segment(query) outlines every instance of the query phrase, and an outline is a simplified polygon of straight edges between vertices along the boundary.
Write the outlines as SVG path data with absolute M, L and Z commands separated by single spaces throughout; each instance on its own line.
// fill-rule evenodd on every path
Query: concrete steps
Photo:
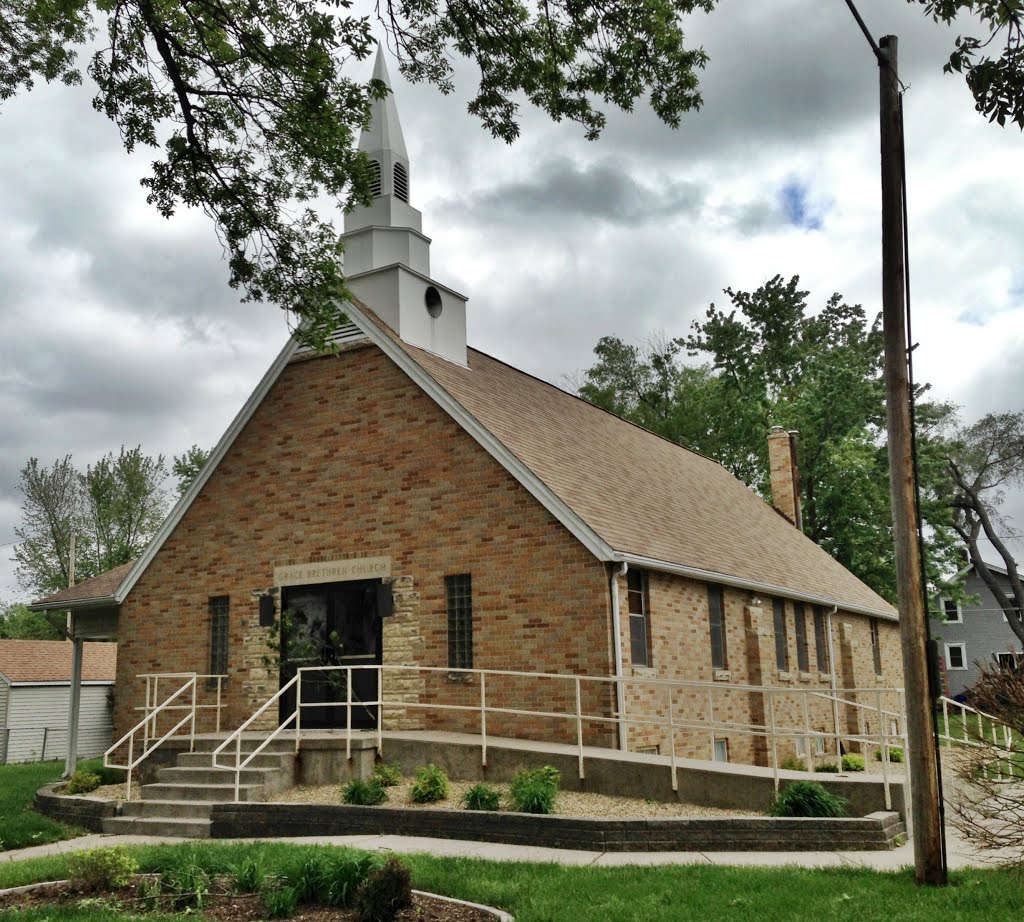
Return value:
M 197 741 L 206 750 L 178 754 L 176 766 L 157 769 L 156 782 L 140 786 L 141 799 L 121 804 L 118 816 L 103 820 L 103 832 L 111 834 L 139 834 L 174 837 L 205 838 L 210 837 L 211 813 L 213 804 L 235 801 L 235 771 L 212 766 L 212 757 L 217 741 Z M 274 741 L 240 772 L 239 801 L 262 802 L 269 796 L 291 786 L 295 776 L 294 744 L 286 741 Z M 243 759 L 257 745 L 258 741 L 244 740 L 242 747 Z M 223 763 L 234 762 L 233 752 L 220 755 Z

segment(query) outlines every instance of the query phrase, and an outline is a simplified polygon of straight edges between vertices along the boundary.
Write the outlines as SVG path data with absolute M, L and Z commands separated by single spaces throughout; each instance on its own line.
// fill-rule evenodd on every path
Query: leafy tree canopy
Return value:
M 1024 609 L 1024 590 L 1016 561 L 1006 539 L 1020 536 L 1000 510 L 1006 489 L 1024 485 L 1024 412 L 989 414 L 975 423 L 964 426 L 953 411 L 943 421 L 947 429 L 943 455 L 945 480 L 937 482 L 932 502 L 946 502 L 952 513 L 952 528 L 962 541 L 971 563 L 1007 616 L 1007 622 L 1024 646 L 1024 623 L 1019 615 Z M 992 572 L 984 554 L 985 542 L 997 553 L 1007 574 L 1006 583 Z
M 61 634 L 47 618 L 43 613 L 30 611 L 27 607 L 18 603 L 7 605 L 0 603 L 0 639 L 47 640 L 61 640 Z
M 597 362 L 584 372 L 578 391 L 583 398 L 720 461 L 733 474 L 767 498 L 771 495 L 766 435 L 774 424 L 799 432 L 800 488 L 805 532 L 884 597 L 896 598 L 884 417 L 883 348 L 879 319 L 869 320 L 861 306 L 847 305 L 837 293 L 813 314 L 795 276 L 787 282 L 777 275 L 752 293 L 725 289 L 732 305 L 727 312 L 712 305 L 687 338 L 653 340 L 644 351 L 607 336 L 596 345 Z M 922 467 L 941 472 L 944 463 L 935 455 L 942 443 L 930 434 L 949 411 L 941 405 L 924 404 L 920 409 Z M 948 568 L 953 553 L 945 507 L 938 502 L 932 510 L 932 579 Z M 684 353 L 707 360 L 695 366 L 682 363 Z
M 177 478 L 178 482 L 176 488 L 178 496 L 184 495 L 199 474 L 209 458 L 212 452 L 203 449 L 194 443 L 183 455 L 174 455 L 171 473 Z
M 21 524 L 14 530 L 19 541 L 14 550 L 19 585 L 30 592 L 49 593 L 68 586 L 71 575 L 71 537 L 75 537 L 75 577 L 78 582 L 134 559 L 144 548 L 166 514 L 164 483 L 166 472 L 163 456 L 148 457 L 139 448 L 122 449 L 116 456 L 112 451 L 81 473 L 74 467 L 70 454 L 47 468 L 32 457 L 21 471 L 19 485 L 23 496 Z
M 347 297 L 338 258 L 338 233 L 313 204 L 321 196 L 344 210 L 370 199 L 371 176 L 367 159 L 355 149 L 358 134 L 368 119 L 372 100 L 387 92 L 380 82 L 358 83 L 344 73 L 345 66 L 372 53 L 372 18 L 353 14 L 350 0 L 243 0 L 6 0 L 0 19 L 0 100 L 31 87 L 34 79 L 80 83 L 78 51 L 98 35 L 103 39 L 85 68 L 98 87 L 93 106 L 117 123 L 128 151 L 140 146 L 157 150 L 150 174 L 142 180 L 150 202 L 167 218 L 183 206 L 203 209 L 214 221 L 229 258 L 230 285 L 243 290 L 245 300 L 271 300 L 305 323 L 304 337 L 320 346 L 337 324 L 336 299 Z M 444 93 L 453 89 L 452 51 L 470 59 L 480 71 L 479 89 L 468 108 L 495 136 L 509 142 L 518 135 L 520 96 L 555 118 L 577 121 L 591 139 L 605 126 L 604 104 L 629 110 L 645 94 L 657 115 L 672 126 L 701 102 L 695 74 L 707 56 L 685 46 L 681 22 L 693 10 L 711 11 L 715 0 L 618 0 L 597 4 L 555 0 L 537 6 L 516 0 L 397 3 L 387 0 L 375 9 L 408 79 L 433 83 Z
M 553 117 L 578 122 L 588 138 L 597 138 L 605 123 L 605 106 L 629 110 L 643 97 L 671 127 L 702 103 L 697 76 L 708 60 L 704 50 L 686 48 L 683 27 L 691 13 L 713 11 L 717 0 L 549 0 L 537 5 L 522 0 L 381 2 L 372 17 L 354 14 L 350 0 L 5 0 L 0 15 L 0 101 L 31 88 L 36 79 L 81 83 L 80 51 L 95 48 L 84 69 L 97 85 L 93 106 L 116 123 L 127 150 L 154 149 L 151 172 L 141 180 L 151 203 L 167 218 L 183 207 L 203 209 L 213 220 L 228 257 L 229 281 L 248 300 L 275 302 L 301 322 L 304 340 L 322 348 L 338 320 L 338 304 L 348 297 L 339 263 L 338 233 L 316 202 L 345 210 L 370 199 L 371 171 L 354 144 L 375 99 L 387 91 L 380 83 L 360 84 L 345 74 L 345 66 L 372 53 L 374 17 L 397 53 L 402 73 L 413 82 L 430 82 L 446 93 L 453 89 L 453 54 L 471 60 L 480 82 L 468 109 L 494 136 L 510 142 L 518 135 L 521 98 Z M 984 34 L 960 39 L 947 68 L 965 72 L 980 110 L 1003 124 L 1008 117 L 1024 126 L 1024 85 L 1020 53 L 1020 0 L 909 0 L 924 4 L 926 14 L 948 22 L 964 11 Z M 993 59 L 987 49 L 1006 33 L 1004 54 Z

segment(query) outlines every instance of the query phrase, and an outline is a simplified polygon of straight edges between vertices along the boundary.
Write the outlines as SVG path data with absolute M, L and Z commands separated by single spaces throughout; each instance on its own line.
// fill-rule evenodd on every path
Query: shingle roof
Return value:
M 117 567 L 36 601 L 31 607 L 58 607 L 63 603 L 113 600 L 115 591 L 134 565 L 133 561 Z
M 496 437 L 617 552 L 785 589 L 797 597 L 825 598 L 841 605 L 895 617 L 897 612 L 888 603 L 713 460 L 675 444 L 474 349 L 468 350 L 468 369 L 406 343 L 367 309 L 364 313 L 425 372 Z
M 72 667 L 72 642 L 66 641 L 15 640 L 0 640 L 0 672 L 12 683 L 30 683 L 70 681 Z M 112 643 L 84 643 L 82 681 L 114 681 L 116 673 L 117 645 Z

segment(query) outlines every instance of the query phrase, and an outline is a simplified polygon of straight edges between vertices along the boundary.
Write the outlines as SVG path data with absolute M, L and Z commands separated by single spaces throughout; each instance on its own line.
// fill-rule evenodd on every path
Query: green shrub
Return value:
M 63 787 L 62 793 L 68 795 L 74 795 L 86 793 L 93 791 L 101 785 L 102 780 L 99 774 L 90 771 L 80 770 L 75 772 Z
M 807 766 L 803 759 L 794 756 L 790 756 L 782 760 L 779 764 L 779 769 L 798 771 L 807 771 Z
M 395 763 L 386 763 L 382 762 L 375 765 L 371 778 L 383 787 L 390 787 L 398 785 L 402 782 L 402 773 L 399 765 Z
M 263 904 L 269 918 L 287 918 L 294 914 L 298 903 L 298 892 L 295 887 L 286 885 L 282 887 L 264 890 L 261 895 Z
M 267 875 L 266 869 L 261 861 L 255 857 L 249 857 L 240 862 L 229 869 L 234 889 L 240 893 L 256 893 L 263 888 Z
M 829 792 L 819 783 L 808 781 L 795 781 L 787 785 L 776 797 L 768 812 L 770 816 L 781 817 L 841 817 L 846 815 L 846 800 Z
M 479 783 L 472 786 L 465 794 L 463 800 L 464 807 L 469 810 L 493 812 L 499 810 L 499 794 L 495 789 L 485 784 Z
M 839 769 L 836 763 L 832 762 L 827 762 L 815 766 L 814 771 L 818 772 L 833 773 L 838 773 Z
M 387 800 L 387 791 L 377 779 L 366 780 L 354 778 L 341 787 L 341 792 L 344 803 L 352 805 L 377 805 Z
M 445 772 L 434 764 L 429 764 L 416 771 L 415 781 L 410 790 L 410 798 L 417 803 L 430 803 L 442 801 L 447 798 L 449 791 L 449 785 L 448 778 Z
M 125 783 L 126 779 L 126 773 L 123 769 L 112 768 L 101 765 L 92 770 L 100 777 L 100 785 L 111 785 Z
M 76 853 L 71 856 L 68 863 L 68 877 L 73 886 L 84 891 L 91 892 L 119 888 L 127 885 L 138 872 L 138 864 L 123 845 L 110 848 L 92 849 Z
M 409 869 L 395 858 L 390 858 L 384 865 L 373 872 L 359 887 L 356 897 L 357 918 L 362 922 L 392 922 L 400 911 L 412 905 L 411 875 Z
M 284 876 L 286 885 L 295 889 L 297 899 L 300 903 L 337 907 L 351 905 L 358 887 L 373 871 L 381 866 L 382 860 L 374 854 L 322 849 L 303 852 L 299 860 L 286 869 Z
M 888 749 L 889 761 L 892 763 L 902 763 L 904 760 L 904 753 L 902 747 L 890 746 Z M 878 761 L 882 761 L 883 756 L 882 749 L 878 749 L 875 754 L 875 759 Z
M 844 771 L 849 772 L 863 772 L 865 769 L 865 764 L 864 757 L 859 754 L 847 754 L 842 757 L 842 766 Z
M 560 781 L 560 772 L 551 766 L 543 766 L 537 769 L 521 771 L 514 777 L 510 787 L 510 797 L 514 811 L 537 814 L 549 814 L 553 809 Z

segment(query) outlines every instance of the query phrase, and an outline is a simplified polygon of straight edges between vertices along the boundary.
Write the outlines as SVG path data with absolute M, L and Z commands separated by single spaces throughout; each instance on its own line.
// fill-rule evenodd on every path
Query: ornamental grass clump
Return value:
M 804 817 L 833 818 L 846 816 L 847 800 L 829 792 L 820 783 L 808 781 L 796 781 L 787 785 L 776 797 L 768 812 L 771 817 Z
M 536 769 L 521 771 L 513 778 L 509 793 L 513 811 L 536 814 L 549 814 L 553 810 L 560 782 L 560 773 L 552 766 L 546 765 Z
M 449 782 L 446 773 L 440 768 L 433 764 L 429 764 L 417 770 L 414 782 L 410 790 L 410 797 L 414 803 L 431 803 L 445 800 L 449 793 Z
M 354 778 L 342 786 L 341 791 L 343 802 L 350 805 L 359 805 L 364 806 L 377 805 L 386 801 L 388 796 L 385 788 L 375 777 L 368 780 Z
M 474 785 L 465 792 L 463 799 L 463 805 L 467 810 L 492 812 L 499 810 L 500 802 L 498 791 L 486 784 L 480 783 Z
M 386 763 L 382 762 L 377 764 L 374 768 L 371 776 L 371 780 L 375 781 L 383 787 L 392 787 L 402 783 L 402 775 L 400 766 L 395 763 Z

